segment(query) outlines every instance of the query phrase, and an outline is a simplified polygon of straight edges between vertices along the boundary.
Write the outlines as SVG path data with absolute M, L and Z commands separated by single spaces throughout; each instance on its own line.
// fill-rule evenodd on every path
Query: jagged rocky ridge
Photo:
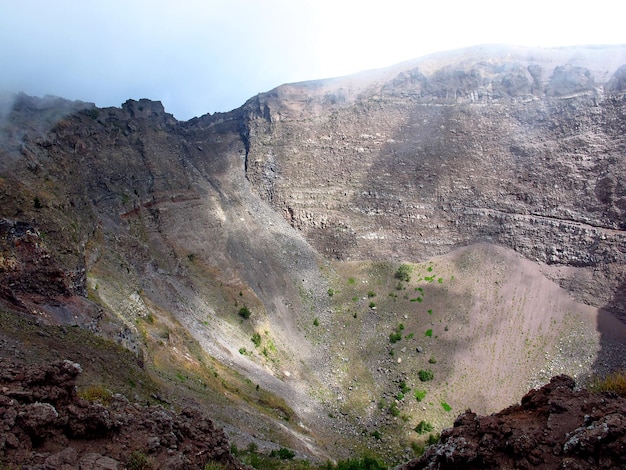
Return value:
M 593 394 L 585 390 L 575 390 L 575 382 L 568 376 L 557 376 L 541 389 L 531 391 L 522 398 L 521 403 L 489 416 L 478 416 L 469 410 L 457 418 L 453 428 L 444 430 L 439 443 L 428 448 L 422 457 L 399 467 L 398 470 L 437 469 L 502 469 L 547 469 L 566 468 L 575 469 L 624 468 L 626 464 L 626 400 L 612 393 Z

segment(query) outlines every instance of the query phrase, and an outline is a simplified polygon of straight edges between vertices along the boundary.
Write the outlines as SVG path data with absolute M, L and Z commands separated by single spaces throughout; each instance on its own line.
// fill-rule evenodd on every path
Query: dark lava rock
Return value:
M 145 468 L 167 468 L 190 469 L 202 468 L 209 462 L 219 462 L 226 468 L 236 469 L 244 468 L 230 453 L 229 443 L 223 431 L 216 428 L 211 420 L 200 411 L 188 408 L 176 413 L 160 406 L 146 407 L 129 403 L 123 396 L 115 395 L 110 404 L 93 403 L 80 398 L 76 391 L 76 378 L 81 371 L 80 365 L 67 361 L 52 364 L 27 366 L 0 359 L 0 462 L 10 468 L 18 464 L 23 468 L 67 469 L 81 468 L 104 469 L 125 468 L 133 459 L 145 461 Z
M 595 394 L 584 390 L 574 391 L 574 379 L 564 375 L 553 377 L 550 383 L 539 389 L 531 391 L 523 397 L 520 405 L 515 405 L 491 416 L 478 416 L 469 410 L 457 418 L 452 428 L 443 431 L 439 443 L 428 448 L 423 456 L 400 467 L 401 470 L 426 469 L 493 469 L 497 468 L 542 469 L 568 468 L 577 469 L 626 468 L 626 399 L 609 394 Z

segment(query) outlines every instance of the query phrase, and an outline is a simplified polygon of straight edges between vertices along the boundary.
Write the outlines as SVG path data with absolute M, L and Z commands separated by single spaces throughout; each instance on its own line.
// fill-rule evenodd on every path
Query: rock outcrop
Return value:
M 106 403 L 87 401 L 76 394 L 76 378 L 81 371 L 80 365 L 67 361 L 43 365 L 27 365 L 0 360 L 0 462 L 9 466 L 20 464 L 20 468 L 43 469 L 115 469 L 132 468 L 155 468 L 188 469 L 203 468 L 207 462 L 219 462 L 226 468 L 244 468 L 230 453 L 229 443 L 224 433 L 215 427 L 210 419 L 200 411 L 189 408 L 177 413 L 159 406 L 146 407 L 131 403 L 121 395 L 108 396 L 104 393 L 100 396 Z
M 566 376 L 557 376 L 541 389 L 531 391 L 521 399 L 521 403 L 489 416 L 478 416 L 469 410 L 457 418 L 453 428 L 444 430 L 439 443 L 430 447 L 421 458 L 401 466 L 398 470 L 437 469 L 514 469 L 551 469 L 562 468 L 577 469 L 624 468 L 626 464 L 626 400 L 612 393 L 594 394 L 584 390 L 576 391 L 574 380 Z

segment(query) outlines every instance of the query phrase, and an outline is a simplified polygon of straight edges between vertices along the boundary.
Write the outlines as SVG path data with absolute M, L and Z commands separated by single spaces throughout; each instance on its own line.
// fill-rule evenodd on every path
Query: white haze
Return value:
M 430 2 L 389 0 L 382 2 L 327 0 L 113 0 L 105 1 L 61 0 L 0 0 L 0 91 L 19 91 L 38 96 L 49 94 L 93 102 L 100 106 L 118 106 L 127 99 L 149 98 L 162 101 L 167 110 L 182 120 L 208 112 L 227 111 L 243 104 L 246 99 L 283 83 L 344 75 L 363 70 L 382 67 L 437 51 L 488 43 L 499 43 L 546 47 L 582 44 L 609 44 L 626 43 L 626 29 L 622 24 L 626 8 L 620 2 L 600 0 L 584 5 L 575 2 L 530 0 L 516 3 L 496 1 L 446 1 Z

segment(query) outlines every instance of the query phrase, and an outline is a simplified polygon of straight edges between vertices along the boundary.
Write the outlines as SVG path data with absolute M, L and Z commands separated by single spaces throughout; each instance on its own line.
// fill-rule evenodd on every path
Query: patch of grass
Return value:
M 414 431 L 421 435 L 422 434 L 429 432 L 431 432 L 433 428 L 431 424 L 427 422 L 422 420 L 414 429 Z
M 126 467 L 127 470 L 145 470 L 151 468 L 149 463 L 148 458 L 143 452 L 139 451 L 133 451 L 130 455 L 127 462 Z
M 376 293 L 372 291 L 368 291 L 367 296 L 368 298 L 372 298 L 376 296 Z
M 109 405 L 111 401 L 112 397 L 111 391 L 107 389 L 104 385 L 92 385 L 83 389 L 78 392 L 78 396 L 90 402 L 98 402 L 104 405 Z
M 348 277 L 347 283 L 350 285 L 354 285 L 356 281 L 354 277 L 350 277 L 349 279 Z
M 603 392 L 607 391 L 616 393 L 618 395 L 626 398 L 626 370 L 615 371 L 603 378 L 596 378 L 591 384 L 589 388 L 591 391 L 598 392 Z
M 443 401 L 441 401 L 441 405 L 443 409 L 447 412 L 451 411 L 452 409 L 452 408 L 447 402 Z
M 431 364 L 436 364 L 437 362 L 436 358 L 433 356 L 430 357 L 428 362 Z
M 401 381 L 400 384 L 400 391 L 405 394 L 409 392 L 411 389 L 406 383 L 405 381 Z
M 414 395 L 417 401 L 420 402 L 424 399 L 427 394 L 427 391 L 423 390 L 415 390 Z
M 369 308 L 374 308 L 376 306 L 375 301 L 374 303 L 373 301 L 369 303 Z
M 428 329 L 427 331 L 426 329 L 425 336 L 428 337 L 432 337 L 432 329 Z
M 319 326 L 320 322 L 319 324 L 319 319 L 316 317 L 313 322 L 314 327 L 315 326 Z
M 430 434 L 427 440 L 427 445 L 433 445 L 439 442 L 440 436 L 440 434 L 436 433 L 432 434 Z
M 257 349 L 260 346 L 262 341 L 261 336 L 258 332 L 256 332 L 252 335 L 251 340 Z

